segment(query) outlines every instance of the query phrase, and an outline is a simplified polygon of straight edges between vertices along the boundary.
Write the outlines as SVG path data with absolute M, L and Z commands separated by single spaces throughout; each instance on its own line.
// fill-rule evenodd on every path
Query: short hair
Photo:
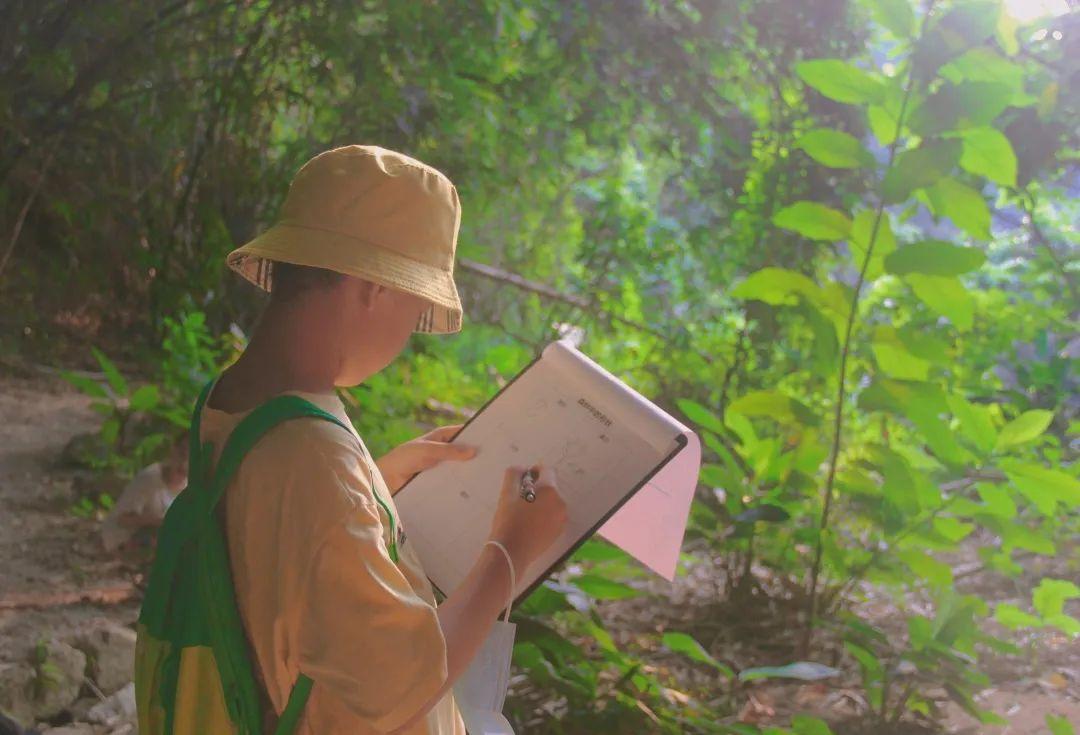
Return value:
M 338 272 L 324 268 L 302 265 L 281 261 L 273 261 L 271 265 L 271 295 L 273 299 L 280 301 L 289 301 L 304 292 L 314 288 L 335 286 L 348 277 Z

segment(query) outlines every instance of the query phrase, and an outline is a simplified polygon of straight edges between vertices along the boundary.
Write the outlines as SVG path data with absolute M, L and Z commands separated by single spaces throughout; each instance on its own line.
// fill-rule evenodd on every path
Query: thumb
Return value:
M 428 456 L 434 459 L 457 459 L 462 460 L 474 457 L 477 453 L 478 449 L 475 445 L 441 442 L 426 442 L 426 448 Z

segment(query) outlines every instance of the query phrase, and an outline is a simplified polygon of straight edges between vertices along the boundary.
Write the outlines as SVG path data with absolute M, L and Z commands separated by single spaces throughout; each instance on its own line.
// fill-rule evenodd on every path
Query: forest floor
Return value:
M 29 646 L 104 622 L 131 627 L 137 615 L 138 591 L 146 561 L 107 555 L 99 542 L 100 520 L 72 512 L 79 499 L 104 489 L 101 478 L 64 462 L 64 449 L 73 438 L 94 430 L 99 423 L 86 398 L 60 380 L 0 366 L 0 559 L 0 669 L 25 655 Z M 601 604 L 601 611 L 618 643 L 632 646 L 640 634 L 655 634 L 658 626 L 691 633 L 719 657 L 738 666 L 789 662 L 793 636 L 785 611 L 767 598 L 750 596 L 736 604 L 718 596 L 715 570 L 705 561 L 671 584 L 653 579 L 648 584 L 652 595 Z M 993 684 L 978 697 L 981 704 L 1008 718 L 1008 726 L 982 726 L 944 699 L 934 726 L 903 724 L 888 732 L 1010 735 L 1046 733 L 1045 714 L 1054 713 L 1080 725 L 1080 653 L 1075 642 L 1049 632 L 1015 634 L 995 628 L 989 632 L 1002 634 L 1025 651 L 1022 657 L 991 656 L 984 664 Z M 854 669 L 840 664 L 844 678 L 810 684 L 768 681 L 751 684 L 734 693 L 740 721 L 761 724 L 785 724 L 793 711 L 813 712 L 831 722 L 838 735 L 886 732 L 865 722 L 865 704 Z M 1068 573 L 1063 561 L 1050 559 L 1029 567 L 1022 579 L 1004 584 L 961 559 L 954 565 L 965 570 L 957 586 L 964 592 L 976 591 L 991 602 L 1030 599 L 1030 588 L 1041 575 L 1060 576 Z M 882 590 L 862 589 L 861 612 L 880 628 L 903 635 L 903 620 L 896 601 Z M 711 679 L 672 654 L 657 653 L 656 664 L 672 672 L 688 692 L 701 692 Z M 900 600 L 906 606 L 921 604 L 916 600 Z

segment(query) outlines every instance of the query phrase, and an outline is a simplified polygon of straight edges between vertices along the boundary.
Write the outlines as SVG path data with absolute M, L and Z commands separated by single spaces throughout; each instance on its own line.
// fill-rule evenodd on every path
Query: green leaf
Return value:
M 934 586 L 945 587 L 951 586 L 953 582 L 952 572 L 949 565 L 935 559 L 924 552 L 914 549 L 905 549 L 897 552 L 898 559 L 907 565 L 914 573 Z
M 1007 86 L 1011 92 L 1011 102 L 1014 106 L 1026 102 L 1027 95 L 1024 90 L 1026 73 L 1023 67 L 1005 58 L 987 46 L 978 46 L 957 57 L 941 68 L 940 73 L 942 77 L 955 84 L 968 81 L 990 82 Z
M 725 414 L 725 425 L 735 433 L 747 452 L 752 451 L 755 446 L 759 443 L 759 439 L 755 433 L 752 424 L 748 418 L 729 406 Z
M 835 372 L 839 351 L 839 345 L 836 324 L 832 321 L 816 307 L 808 303 L 803 303 L 799 311 L 806 319 L 813 334 L 813 341 L 811 349 L 809 367 L 819 375 L 823 377 L 831 377 Z
M 985 253 L 979 249 L 960 246 L 942 240 L 925 240 L 900 247 L 886 258 L 884 264 L 886 271 L 894 275 L 905 276 L 911 274 L 921 274 L 933 276 L 956 276 L 978 268 L 986 261 Z
M 875 21 L 888 29 L 893 35 L 902 40 L 906 40 L 911 36 L 914 29 L 915 17 L 908 0 L 871 0 L 870 9 Z
M 694 638 L 687 634 L 679 632 L 668 632 L 663 634 L 662 643 L 672 651 L 683 654 L 695 661 L 708 664 L 721 671 L 724 676 L 729 678 L 734 676 L 734 672 L 731 668 L 712 657 Z
M 895 204 L 906 200 L 914 191 L 934 184 L 951 172 L 959 160 L 962 148 L 960 142 L 953 140 L 933 140 L 923 143 L 917 148 L 899 153 L 892 167 L 887 171 L 882 184 L 882 193 L 886 203 Z
M 1032 592 L 1032 604 L 1036 611 L 1045 618 L 1058 615 L 1063 612 L 1065 600 L 1080 597 L 1080 588 L 1072 581 L 1047 578 L 1043 578 Z
M 140 411 L 150 411 L 158 405 L 160 398 L 158 389 L 156 385 L 143 385 L 137 389 L 131 396 L 130 401 L 130 406 L 133 410 Z
M 939 363 L 945 363 L 949 360 L 953 345 L 934 331 L 925 327 L 909 323 L 896 330 L 897 336 L 912 354 L 929 361 Z
M 115 417 L 111 417 L 103 422 L 99 430 L 99 434 L 103 443 L 108 446 L 112 446 L 116 444 L 119 437 L 120 425 L 119 419 Z
M 948 10 L 932 19 L 928 31 L 920 36 L 912 61 L 917 78 L 929 80 L 937 69 L 952 58 L 979 44 L 994 32 L 999 9 L 999 3 L 962 2 L 954 5 Z
M 1053 419 L 1054 415 L 1052 411 L 1042 410 L 1028 410 L 1003 427 L 998 437 L 995 448 L 999 451 L 1014 446 L 1029 442 L 1041 436 L 1049 426 Z
M 995 82 L 1017 88 L 1024 86 L 1025 68 L 1003 56 L 990 46 L 980 45 L 967 50 L 941 67 L 939 71 L 941 78 L 954 85 L 972 81 Z
M 1064 613 L 1047 616 L 1044 620 L 1045 625 L 1056 627 L 1070 637 L 1080 635 L 1080 621 Z
M 976 488 L 985 506 L 987 513 L 1006 520 L 1010 520 L 1016 517 L 1017 509 L 1007 488 L 987 483 L 979 483 Z
M 879 369 L 891 377 L 899 379 L 924 380 L 929 376 L 930 363 L 912 354 L 900 340 L 895 329 L 888 326 L 881 325 L 875 329 L 871 344 L 871 348 Z
M 844 647 L 848 652 L 859 664 L 864 680 L 871 682 L 880 679 L 883 672 L 883 667 L 880 658 L 870 650 L 851 641 L 844 641 Z
M 962 138 L 962 152 L 958 163 L 964 170 L 1004 186 L 1015 186 L 1017 182 L 1017 158 L 1010 141 L 1001 131 L 991 127 L 980 127 L 964 131 Z
M 1073 727 L 1065 716 L 1060 716 L 1050 713 L 1046 713 L 1045 720 L 1047 727 L 1050 731 L 1051 735 L 1075 735 L 1075 731 Z
M 817 285 L 809 278 L 803 274 L 786 269 L 769 267 L 754 272 L 731 290 L 731 296 L 735 298 L 758 300 L 776 306 L 797 304 L 799 296 L 818 290 Z
M 64 370 L 59 375 L 66 381 L 85 394 L 95 398 L 109 398 L 108 391 L 98 382 L 88 377 Z
M 587 573 L 573 579 L 571 583 L 583 592 L 595 599 L 600 600 L 622 599 L 639 596 L 640 592 L 632 587 L 596 574 Z
M 867 109 L 867 120 L 868 126 L 881 145 L 886 146 L 891 145 L 896 138 L 897 130 L 897 115 L 884 106 L 870 105 Z
M 951 394 L 947 398 L 950 409 L 958 421 L 961 434 L 968 439 L 984 454 L 988 453 L 993 450 L 997 439 L 997 433 L 988 408 L 979 404 L 971 403 L 959 395 Z
M 871 155 L 854 136 L 847 133 L 826 128 L 817 128 L 804 133 L 796 142 L 795 147 L 802 149 L 812 158 L 823 165 L 834 168 L 856 168 L 870 166 L 875 161 Z
M 946 177 L 924 190 L 926 199 L 933 214 L 938 217 L 948 217 L 958 227 L 977 239 L 987 240 L 991 238 L 990 226 L 991 216 L 989 208 L 979 192 L 950 177 Z
M 955 277 L 911 273 L 904 278 L 919 299 L 935 312 L 950 319 L 959 331 L 967 331 L 972 328 L 974 316 L 974 300 L 959 280 Z
M 725 426 L 718 416 L 709 409 L 692 400 L 683 398 L 676 399 L 676 404 L 679 408 L 690 421 L 701 427 L 722 435 L 727 433 Z
M 796 73 L 809 85 L 825 96 L 836 101 L 849 104 L 864 104 L 879 100 L 883 94 L 883 85 L 880 79 L 854 66 L 846 61 L 835 59 L 817 59 L 798 63 L 795 68 Z
M 1002 548 L 1007 552 L 1017 548 L 1023 549 L 1047 556 L 1054 556 L 1056 552 L 1056 546 L 1050 539 L 1040 532 L 1035 532 L 1023 525 L 1012 523 L 1001 526 Z
M 906 515 L 912 516 L 919 512 L 919 505 L 916 487 L 917 483 L 909 463 L 899 453 L 883 448 L 875 448 L 870 456 L 877 462 L 879 471 L 883 479 L 881 490 L 890 503 Z
M 86 98 L 85 104 L 87 109 L 94 110 L 103 106 L 107 101 L 109 96 L 110 84 L 108 81 L 102 81 L 93 86 Z
M 875 710 L 880 708 L 883 694 L 882 680 L 883 676 L 882 662 L 874 652 L 851 641 L 844 641 L 844 647 L 853 658 L 859 663 L 860 667 L 864 690 L 871 705 Z
M 872 235 L 874 246 L 866 270 L 865 277 L 867 281 L 871 281 L 882 275 L 884 259 L 897 248 L 888 212 L 883 212 L 875 234 L 874 229 L 876 214 L 875 210 L 860 210 L 854 217 L 848 242 L 851 252 L 854 268 L 860 269 L 866 257 Z
M 1062 503 L 1069 510 L 1080 506 L 1080 481 L 1061 471 L 1006 457 L 997 463 L 1014 485 L 1043 515 L 1050 516 L 1054 514 L 1058 502 Z
M 799 201 L 782 209 L 773 216 L 773 223 L 778 226 L 798 233 L 810 239 L 832 241 L 846 239 L 851 229 L 851 220 L 843 213 L 819 203 L 807 201 Z
M 1003 2 L 998 18 L 995 29 L 995 36 L 1002 49 L 1007 55 L 1012 56 L 1016 55 L 1020 49 L 1019 43 L 1016 36 L 1019 25 L 1017 21 L 1008 14 L 1005 4 Z M 1057 732 L 1053 735 L 1059 735 Z
M 884 410 L 907 418 L 917 428 L 919 433 L 936 456 L 952 465 L 966 464 L 972 456 L 956 441 L 954 433 L 939 416 L 947 410 L 946 394 L 937 386 L 929 383 L 905 382 L 879 378 L 859 395 L 859 405 L 866 410 Z
M 1014 93 L 1010 85 L 997 82 L 976 81 L 957 84 L 946 83 L 928 97 L 913 111 L 908 123 L 911 130 L 924 138 L 951 131 L 988 125 L 996 119 L 1009 105 Z
M 803 714 L 797 714 L 792 719 L 791 724 L 793 732 L 797 735 L 833 735 L 832 731 L 829 727 L 826 722 L 818 718 Z
M 585 541 L 573 554 L 574 558 L 581 561 L 600 562 L 623 561 L 629 559 L 629 554 L 618 547 L 597 537 L 592 537 Z
M 837 676 L 843 673 L 837 669 L 815 662 L 798 661 L 782 666 L 770 666 L 745 669 L 739 672 L 738 681 L 752 681 L 761 679 L 784 678 L 796 679 L 806 681 L 816 681 Z
M 1056 82 L 1052 82 L 1045 86 L 1036 101 L 1036 109 L 1039 117 L 1045 119 L 1049 117 L 1055 110 L 1058 104 L 1058 98 L 1060 90 L 1060 85 Z
M 730 409 L 744 416 L 770 418 L 781 423 L 795 423 L 807 426 L 817 426 L 820 422 L 819 417 L 804 404 L 778 391 L 772 390 L 752 392 L 744 395 L 732 402 Z
M 969 523 L 964 523 L 953 517 L 947 516 L 939 516 L 934 518 L 933 523 L 933 528 L 936 533 L 944 538 L 949 542 L 955 544 L 964 539 L 974 531 L 974 526 Z
M 545 582 L 534 590 L 526 599 L 519 604 L 518 611 L 528 615 L 546 616 L 558 611 L 572 609 L 565 593 L 551 587 L 549 582 Z
M 108 383 L 117 396 L 127 395 L 128 389 L 127 383 L 113 362 L 106 357 L 102 352 L 95 347 L 91 347 L 92 352 L 96 358 L 104 373 Z
M 1009 603 L 999 603 L 995 609 L 995 619 L 1004 626 L 1010 629 L 1027 628 L 1036 628 L 1041 626 L 1043 621 L 1038 617 L 1030 614 Z

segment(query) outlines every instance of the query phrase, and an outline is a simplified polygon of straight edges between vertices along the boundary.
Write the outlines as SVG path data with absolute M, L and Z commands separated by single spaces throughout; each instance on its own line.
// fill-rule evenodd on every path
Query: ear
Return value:
M 366 310 L 371 310 L 382 296 L 382 292 L 386 290 L 385 286 L 360 278 L 354 278 L 355 283 L 351 284 L 354 290 L 354 297 L 362 309 Z

